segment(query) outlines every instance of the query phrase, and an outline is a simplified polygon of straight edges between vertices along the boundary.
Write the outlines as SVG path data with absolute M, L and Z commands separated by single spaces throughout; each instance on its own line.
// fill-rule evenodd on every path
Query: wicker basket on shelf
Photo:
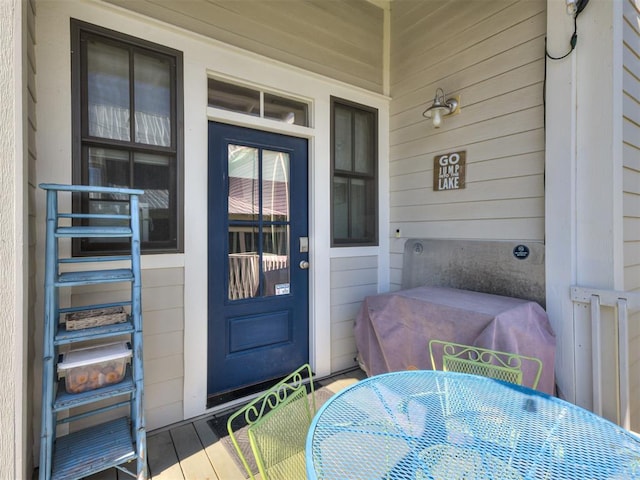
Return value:
M 79 330 L 99 326 L 121 323 L 125 322 L 127 318 L 127 314 L 122 306 L 115 306 L 106 308 L 94 309 L 75 312 L 66 314 L 65 318 L 67 330 Z

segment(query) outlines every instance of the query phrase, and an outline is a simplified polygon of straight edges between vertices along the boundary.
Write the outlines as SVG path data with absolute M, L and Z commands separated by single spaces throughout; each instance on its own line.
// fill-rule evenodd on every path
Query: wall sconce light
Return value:
M 460 109 L 460 99 L 458 95 L 447 99 L 442 88 L 437 88 L 432 105 L 423 112 L 423 116 L 427 118 L 431 118 L 433 122 L 433 125 L 436 129 L 440 127 L 442 120 L 442 116 L 446 116 L 459 113 Z

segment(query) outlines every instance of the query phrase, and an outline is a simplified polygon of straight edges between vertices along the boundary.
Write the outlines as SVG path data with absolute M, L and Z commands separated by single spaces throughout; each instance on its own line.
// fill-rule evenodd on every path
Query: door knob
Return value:
M 301 260 L 299 264 L 300 269 L 308 269 L 309 267 L 309 262 L 304 260 Z

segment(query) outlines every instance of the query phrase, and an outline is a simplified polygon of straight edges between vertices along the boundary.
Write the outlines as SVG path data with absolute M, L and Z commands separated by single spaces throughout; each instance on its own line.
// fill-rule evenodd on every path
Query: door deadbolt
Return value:
M 307 237 L 300 237 L 299 240 L 299 252 L 302 253 L 307 253 L 309 250 L 309 238 Z

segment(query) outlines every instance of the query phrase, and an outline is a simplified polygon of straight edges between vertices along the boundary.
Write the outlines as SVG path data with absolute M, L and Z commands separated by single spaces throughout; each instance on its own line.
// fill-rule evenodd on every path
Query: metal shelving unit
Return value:
M 139 214 L 138 197 L 143 194 L 142 190 L 74 185 L 40 184 L 47 196 L 45 276 L 45 303 L 43 345 L 42 416 L 39 480 L 78 479 L 106 469 L 114 467 L 141 480 L 147 479 L 146 456 L 146 438 L 143 405 L 143 369 Z M 127 335 L 132 349 L 132 360 L 122 381 L 79 393 L 66 392 L 64 381 L 57 381 L 56 370 L 60 347 L 87 341 L 106 340 Z M 131 285 L 131 298 L 122 302 L 66 308 L 59 308 L 60 289 L 78 286 L 129 281 Z M 130 238 L 130 252 L 125 255 L 59 258 L 59 240 L 73 238 Z M 124 201 L 128 206 L 128 213 L 67 213 L 59 211 L 58 194 L 106 196 Z M 67 313 L 106 308 L 122 305 L 130 310 L 124 323 L 96 326 L 79 330 L 68 330 L 61 320 Z M 128 415 L 57 437 L 56 431 L 58 424 L 71 423 L 124 406 L 130 407 Z M 89 263 L 106 266 L 90 271 L 61 271 L 61 265 Z M 129 262 L 130 268 L 108 268 L 114 262 Z M 136 461 L 135 473 L 131 473 L 123 464 Z M 82 413 L 60 414 L 82 406 Z

